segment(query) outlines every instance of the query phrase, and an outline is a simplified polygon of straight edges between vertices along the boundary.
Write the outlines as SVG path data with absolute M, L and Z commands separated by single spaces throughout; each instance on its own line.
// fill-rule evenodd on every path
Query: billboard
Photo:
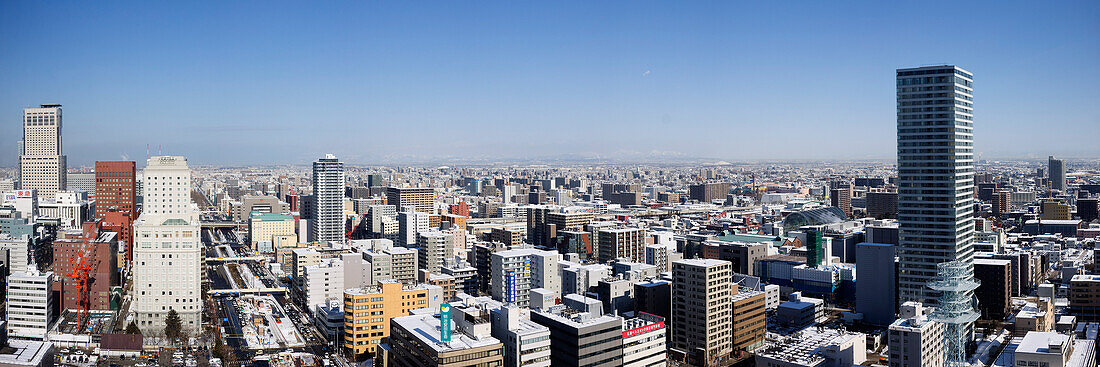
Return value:
M 441 335 L 440 340 L 446 342 L 451 341 L 451 306 L 448 302 L 440 305 L 440 329 Z

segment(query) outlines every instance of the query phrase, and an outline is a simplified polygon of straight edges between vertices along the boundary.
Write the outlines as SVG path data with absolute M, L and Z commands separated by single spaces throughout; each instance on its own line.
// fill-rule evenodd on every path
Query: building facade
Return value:
M 184 157 L 178 156 L 156 156 L 148 159 L 143 175 L 145 195 L 143 212 L 134 224 L 133 274 L 134 292 L 132 311 L 136 316 L 138 327 L 148 332 L 163 333 L 164 319 L 172 309 L 179 314 L 185 332 L 193 334 L 199 330 L 202 307 L 201 281 L 202 249 L 198 209 L 191 201 L 191 172 Z
M 317 242 L 329 242 L 344 243 L 346 238 L 344 210 L 344 193 L 345 179 L 344 166 L 333 154 L 327 154 L 326 156 L 313 163 L 313 218 L 310 225 L 311 240 Z
M 937 264 L 949 261 L 971 262 L 973 255 L 974 167 L 973 150 L 973 75 L 958 66 L 931 66 L 897 70 L 898 195 L 899 249 L 899 298 L 904 301 L 912 300 L 933 304 L 937 295 L 925 285 L 937 275 Z
M 25 108 L 23 115 L 23 138 L 19 158 L 19 172 L 20 188 L 26 190 L 37 190 L 39 197 L 53 198 L 55 193 L 66 189 L 67 167 L 66 157 L 63 152 L 62 127 L 62 109 L 60 104 L 44 104 L 37 108 Z

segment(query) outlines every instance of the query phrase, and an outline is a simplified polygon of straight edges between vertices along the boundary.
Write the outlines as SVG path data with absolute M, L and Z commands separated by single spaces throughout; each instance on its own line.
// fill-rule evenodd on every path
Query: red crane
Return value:
M 72 256 L 68 258 L 69 266 L 68 272 L 63 275 L 72 281 L 76 287 L 77 295 L 77 313 L 76 311 L 78 331 L 84 327 L 90 306 L 90 301 L 88 297 L 88 289 L 91 270 L 95 268 L 88 260 L 90 256 L 91 242 L 98 238 L 102 221 L 95 221 L 97 222 L 85 223 L 83 227 L 82 240 Z M 98 262 L 98 258 L 92 260 Z

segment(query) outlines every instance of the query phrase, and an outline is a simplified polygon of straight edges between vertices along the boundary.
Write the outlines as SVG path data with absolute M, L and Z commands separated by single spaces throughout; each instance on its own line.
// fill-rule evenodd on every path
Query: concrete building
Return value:
M 705 203 L 713 201 L 717 199 L 724 199 L 729 191 L 730 185 L 729 183 L 702 183 L 704 184 L 689 185 L 689 199 Z
M 253 212 L 249 217 L 249 242 L 252 250 L 257 252 L 268 253 L 274 252 L 274 246 L 275 238 L 281 236 L 295 236 L 295 221 L 293 216 L 288 213 L 267 213 Z
M 1070 205 L 1060 200 L 1046 199 L 1041 203 L 1041 212 L 1039 218 L 1043 220 L 1071 220 L 1072 218 Z
M 504 343 L 504 367 L 551 367 L 550 329 L 531 320 L 523 317 L 521 308 L 513 305 L 505 305 L 492 311 L 490 318 L 492 323 L 492 335 Z
M 417 238 L 418 262 L 418 269 L 423 270 L 427 270 L 432 273 L 439 274 L 440 270 L 444 263 L 454 257 L 454 239 L 451 234 L 435 230 L 418 233 Z
M 802 296 L 800 292 L 794 292 L 788 297 L 788 301 L 780 304 L 776 310 L 776 318 L 778 322 L 785 326 L 797 329 L 802 329 L 826 321 L 824 300 L 820 299 Z
M 313 176 L 312 180 L 314 201 L 312 203 L 312 209 L 313 217 L 309 226 L 310 240 L 316 242 L 327 242 L 344 243 L 346 236 L 344 209 L 343 204 L 344 200 L 345 180 L 344 164 L 331 154 L 327 154 L 326 156 L 313 163 Z
M 1065 192 L 1067 183 L 1066 176 L 1067 171 L 1064 160 L 1055 158 L 1054 156 L 1048 156 L 1048 171 L 1051 189 Z
M 684 355 L 686 360 L 695 365 L 710 365 L 720 358 L 728 356 L 732 351 L 732 284 L 732 264 L 727 261 L 708 259 L 689 259 L 673 262 L 672 280 L 672 330 L 671 347 Z
M 852 217 L 852 203 L 853 191 L 851 186 L 844 185 L 846 187 L 837 188 L 830 190 L 830 205 L 841 209 L 848 218 Z
M 1069 305 L 1068 312 L 1077 317 L 1079 321 L 1095 322 L 1100 321 L 1100 275 L 1089 275 L 1079 274 L 1072 277 L 1070 283 L 1068 295 Z
M 315 265 L 310 265 L 305 267 L 302 279 L 302 291 L 307 307 L 312 308 L 318 305 L 326 305 L 332 300 L 339 300 L 343 298 L 345 286 L 344 277 L 344 262 L 339 259 L 325 259 Z
M 394 280 L 402 283 L 409 284 L 415 283 L 417 272 L 418 252 L 417 250 L 400 247 L 393 247 L 382 251 L 390 256 L 391 262 L 392 276 Z
M 1013 357 L 1016 366 L 1073 367 L 1091 367 L 1096 365 L 1095 354 L 1095 340 L 1078 340 L 1075 334 L 1062 334 L 1055 332 L 1028 332 L 1013 351 Z
M 956 66 L 942 65 L 897 70 L 898 192 L 898 217 L 900 236 L 898 251 L 900 262 L 898 282 L 900 300 L 934 303 L 937 294 L 925 285 L 937 275 L 937 264 L 948 261 L 970 262 L 973 257 L 974 171 L 973 148 L 973 100 L 972 73 Z M 928 154 L 927 149 L 953 149 L 954 154 Z M 945 97 L 932 99 L 929 90 L 936 90 Z M 955 111 L 951 112 L 927 113 L 931 110 Z
M 898 193 L 895 191 L 890 191 L 878 189 L 867 192 L 866 197 L 867 215 L 879 219 L 897 218 L 897 213 Z
M 20 188 L 24 190 L 37 190 L 38 194 L 45 198 L 53 198 L 56 193 L 66 189 L 67 158 L 63 152 L 62 127 L 62 109 L 60 104 L 44 104 L 37 108 L 26 108 L 23 112 L 23 138 L 21 148 L 19 152 L 19 176 Z
M 441 311 L 394 318 L 392 322 L 392 333 L 389 341 L 390 349 L 386 351 L 388 365 L 396 367 L 460 367 L 499 366 L 504 363 L 502 352 L 503 348 L 501 341 L 491 336 L 491 325 L 486 311 L 474 308 L 462 310 L 445 305 L 442 307 L 455 315 L 446 318 Z M 443 333 L 441 327 L 453 329 Z M 450 339 L 443 341 L 445 335 Z
M 387 205 L 394 205 L 398 211 L 406 211 L 406 208 L 413 208 L 414 211 L 425 213 L 434 213 L 434 188 L 387 187 L 386 192 Z
M 741 289 L 735 284 L 732 299 L 732 350 L 737 351 L 752 351 L 764 342 L 766 330 L 766 296 L 765 292 L 746 289 Z
M 142 213 L 134 223 L 133 276 L 133 299 L 131 309 L 140 328 L 147 331 L 163 329 L 164 319 L 170 310 L 175 310 L 179 315 L 185 332 L 193 334 L 199 330 L 202 307 L 201 281 L 202 247 L 199 231 L 200 223 L 197 208 L 191 201 L 191 172 L 184 157 L 176 156 L 156 156 L 148 159 L 143 175 L 145 195 Z
M 861 365 L 866 361 L 866 336 L 861 333 L 848 332 L 843 330 L 826 328 L 821 329 L 809 328 L 768 341 L 761 349 L 757 350 L 754 361 L 756 366 L 769 367 L 847 367 Z
M 561 253 L 532 249 L 513 249 L 492 253 L 490 257 L 490 294 L 495 300 L 524 307 L 529 306 L 529 293 L 532 288 L 543 288 L 560 293 L 562 288 L 561 279 L 559 275 L 561 258 Z
M 863 321 L 872 325 L 886 326 L 894 322 L 897 308 L 896 246 L 887 244 L 861 243 L 856 246 L 856 311 L 863 314 Z
M 398 213 L 397 220 L 399 228 L 398 231 L 398 241 L 395 242 L 399 245 L 411 247 L 417 243 L 417 238 L 419 233 L 428 231 L 430 227 L 430 215 L 424 212 L 414 211 L 403 211 Z
M 18 339 L 43 341 L 47 340 L 47 333 L 53 326 L 57 319 L 56 302 L 52 295 L 54 272 L 39 272 L 36 268 L 19 272 L 14 272 L 7 277 L 5 306 L 7 327 L 6 333 L 8 337 Z
M 667 329 L 664 317 L 643 313 L 639 313 L 636 317 L 624 320 L 622 325 L 623 367 L 636 367 L 665 366 L 667 359 L 667 348 L 666 343 Z
M 531 312 L 531 320 L 550 329 L 551 366 L 587 366 L 602 367 L 623 366 L 622 317 L 603 315 L 601 302 L 570 293 L 565 297 L 566 305 L 554 305 L 545 310 Z
M 436 309 L 442 304 L 442 289 L 436 286 L 425 284 L 407 285 L 394 281 L 379 281 L 376 286 L 361 288 L 349 288 L 344 291 L 344 348 L 356 356 L 373 356 L 379 344 L 391 335 L 391 319 L 409 315 L 410 311 L 423 308 Z
M 889 326 L 888 336 L 889 362 L 891 367 L 939 367 L 944 365 L 944 350 L 943 335 L 945 331 L 945 325 L 929 319 L 926 311 L 920 303 L 908 302 L 901 306 L 899 318 Z
M 636 314 L 642 312 L 662 317 L 668 320 L 671 316 L 671 291 L 672 285 L 670 281 L 664 280 L 648 280 L 640 282 L 634 283 L 634 305 Z
M 603 229 L 598 231 L 598 240 L 597 244 L 598 252 L 598 261 L 602 263 L 606 263 L 619 258 L 628 258 L 632 261 L 641 262 L 645 261 L 645 255 L 644 250 L 646 237 L 645 230 L 640 228 L 617 228 L 615 229 Z
M 232 219 L 237 222 L 243 222 L 247 221 L 253 212 L 266 213 L 291 213 L 289 204 L 278 199 L 278 197 L 271 195 L 243 195 L 239 202 L 235 202 L 231 203 L 231 210 Z
M 28 265 L 34 263 L 31 261 L 33 241 L 30 235 L 24 233 L 15 236 L 5 233 L 0 233 L 0 260 L 7 272 L 0 272 L 0 275 L 3 275 L 27 272 L 31 267 Z

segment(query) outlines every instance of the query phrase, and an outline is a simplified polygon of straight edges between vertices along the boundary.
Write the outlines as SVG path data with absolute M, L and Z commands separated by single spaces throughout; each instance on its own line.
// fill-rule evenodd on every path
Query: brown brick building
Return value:
M 80 291 L 79 283 L 73 275 L 81 273 L 72 271 L 80 264 L 78 260 L 80 254 L 84 255 L 84 264 L 88 267 L 87 276 L 87 293 L 86 298 L 88 310 L 110 310 L 110 287 L 119 285 L 117 256 L 118 250 L 117 233 L 104 230 L 101 226 L 102 221 L 97 220 L 90 222 L 84 222 L 82 230 L 72 230 L 60 232 L 53 244 L 53 272 L 63 280 L 54 284 L 55 290 L 60 292 L 62 301 L 61 305 L 63 310 L 83 308 L 78 304 Z

